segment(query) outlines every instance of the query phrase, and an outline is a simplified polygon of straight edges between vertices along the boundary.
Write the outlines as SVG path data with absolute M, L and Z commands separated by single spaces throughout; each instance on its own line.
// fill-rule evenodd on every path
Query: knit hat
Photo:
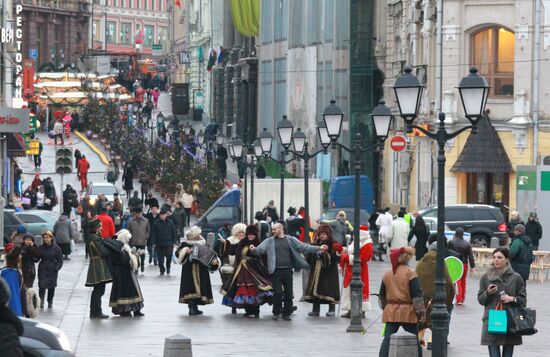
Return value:
M 260 236 L 259 235 L 259 231 L 257 226 L 255 225 L 248 225 L 246 228 L 245 233 L 245 237 L 248 237 L 248 235 L 253 235 L 256 237 Z
M 19 234 L 23 234 L 27 233 L 27 228 L 22 224 L 21 224 L 17 226 L 17 233 Z
M 347 216 L 345 211 L 341 210 L 342 211 L 338 211 L 336 217 L 339 218 L 347 219 Z
M 33 242 L 35 241 L 35 239 L 33 235 L 32 234 L 28 234 L 28 233 L 24 235 L 23 238 L 24 240 L 29 239 Z
M 394 275 L 396 271 L 398 266 L 403 263 L 408 263 L 408 262 L 414 254 L 414 248 L 408 247 L 400 247 L 402 248 L 392 250 L 390 254 L 390 259 Z
M 186 233 L 186 239 L 189 240 L 197 240 L 197 237 L 201 235 L 202 231 L 200 227 L 196 226 L 192 226 Z
M 330 225 L 326 224 L 322 224 L 317 228 L 316 235 L 318 238 L 322 232 L 323 233 L 327 234 L 328 237 L 332 237 L 332 229 Z
M 163 206 L 160 211 L 160 214 L 167 214 L 168 212 L 168 211 L 167 207 Z

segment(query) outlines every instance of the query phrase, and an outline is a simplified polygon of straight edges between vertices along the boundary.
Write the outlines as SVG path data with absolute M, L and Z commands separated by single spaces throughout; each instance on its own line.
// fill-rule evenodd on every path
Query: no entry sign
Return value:
M 391 138 L 390 142 L 390 146 L 393 151 L 398 152 L 403 151 L 406 147 L 407 144 L 406 139 L 404 136 L 399 135 Z

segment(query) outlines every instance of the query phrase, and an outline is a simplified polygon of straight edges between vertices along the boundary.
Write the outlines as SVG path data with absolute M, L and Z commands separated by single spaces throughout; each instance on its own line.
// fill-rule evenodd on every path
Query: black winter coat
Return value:
M 176 228 L 171 220 L 167 219 L 163 221 L 160 219 L 154 222 L 151 232 L 151 243 L 160 247 L 167 247 L 179 243 L 176 232 Z
M 19 336 L 23 335 L 23 326 L 20 319 L 14 314 L 8 306 L 2 306 L 0 309 L 0 351 L 2 352 L 2 356 L 7 357 L 23 357 L 24 353 L 20 343 Z
M 43 245 L 37 248 L 38 252 L 38 257 L 40 258 L 40 262 L 38 266 L 38 275 L 39 283 L 38 281 L 39 288 L 47 289 L 54 288 L 57 286 L 58 271 L 63 267 L 63 255 L 60 247 L 52 241 L 51 245 Z
M 538 246 L 539 242 L 539 241 L 542 237 L 542 232 L 543 232 L 541 224 L 537 221 L 528 221 L 526 224 L 526 229 L 525 234 L 530 238 L 532 243 L 534 246 Z
M 409 243 L 415 235 L 416 239 L 415 247 L 416 261 L 421 260 L 424 255 L 428 252 L 427 244 L 429 233 L 428 226 L 420 227 L 414 226 L 410 232 L 408 236 Z
M 23 277 L 26 285 L 30 284 L 34 281 L 36 274 L 36 269 L 35 265 L 40 259 L 38 255 L 38 249 L 35 245 L 31 246 L 23 245 L 21 253 L 22 269 Z

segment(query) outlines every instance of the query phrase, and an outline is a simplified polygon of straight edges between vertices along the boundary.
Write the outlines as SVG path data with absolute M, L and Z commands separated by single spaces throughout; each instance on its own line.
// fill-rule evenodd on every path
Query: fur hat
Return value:
M 96 232 L 98 228 L 101 224 L 101 221 L 98 219 L 94 219 L 89 222 L 88 225 L 89 232 L 94 233 Z
M 332 237 L 332 229 L 330 225 L 326 224 L 321 224 L 317 229 L 316 234 L 317 238 L 321 233 L 325 233 L 326 234 L 330 237 Z
M 123 229 L 116 233 L 117 240 L 120 241 L 125 244 L 128 244 L 132 236 L 130 232 L 126 229 Z
M 259 236 L 259 231 L 257 226 L 255 225 L 248 225 L 246 228 L 245 234 L 246 238 L 248 235 L 253 235 L 258 238 Z
M 232 236 L 236 236 L 237 234 L 241 232 L 244 233 L 246 232 L 247 227 L 245 224 L 241 223 L 235 223 L 237 224 L 233 225 L 231 232 Z
M 408 263 L 414 254 L 415 252 L 414 248 L 410 247 L 400 247 L 402 248 L 392 250 L 390 254 L 390 257 L 392 268 L 394 275 L 397 269 L 397 268 L 400 264 L 404 264 Z
M 192 226 L 186 233 L 186 239 L 189 240 L 197 240 L 197 237 L 201 235 L 202 231 L 200 227 L 196 226 Z

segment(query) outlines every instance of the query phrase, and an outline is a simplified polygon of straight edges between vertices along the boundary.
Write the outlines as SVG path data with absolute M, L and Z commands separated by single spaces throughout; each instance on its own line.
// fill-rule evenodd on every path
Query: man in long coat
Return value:
M 105 247 L 102 236 L 101 238 L 102 225 L 100 220 L 96 219 L 90 221 L 88 226 L 91 234 L 90 249 L 90 263 L 85 286 L 93 287 L 93 291 L 91 296 L 90 309 L 90 318 L 94 318 L 105 319 L 110 317 L 102 313 L 101 303 L 101 299 L 105 292 L 105 288 L 106 284 L 112 282 L 112 278 L 107 261 L 109 258 L 110 253 L 107 247 Z

